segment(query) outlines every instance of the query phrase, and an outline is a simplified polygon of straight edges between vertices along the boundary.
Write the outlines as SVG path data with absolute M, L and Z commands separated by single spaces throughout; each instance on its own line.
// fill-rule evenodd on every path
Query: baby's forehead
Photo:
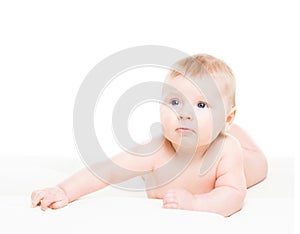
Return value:
M 173 77 L 166 77 L 163 88 L 163 94 L 165 95 L 170 94 L 179 94 L 177 93 L 187 94 L 191 96 L 197 96 L 201 97 L 215 95 L 216 93 L 220 93 L 220 89 L 221 88 L 217 87 L 221 85 L 221 83 L 218 84 L 217 80 L 213 79 L 210 77 L 195 77 L 191 78 L 180 75 L 179 76 Z

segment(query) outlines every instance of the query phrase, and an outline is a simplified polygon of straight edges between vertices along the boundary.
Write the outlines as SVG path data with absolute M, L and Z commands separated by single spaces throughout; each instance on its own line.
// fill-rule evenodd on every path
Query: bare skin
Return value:
M 246 181 L 246 186 L 248 188 L 260 182 L 266 178 L 267 172 L 267 162 L 265 157 L 261 150 L 258 148 L 246 132 L 239 127 L 238 125 L 234 124 L 232 128 L 235 131 L 230 130 L 230 135 L 237 139 L 241 146 L 243 157 L 243 161 L 244 173 Z M 209 191 L 213 189 L 215 180 L 215 176 L 217 168 L 217 165 L 210 170 L 207 174 L 203 176 L 199 176 L 199 168 L 201 164 L 201 158 L 196 158 L 191 162 L 191 166 L 186 169 L 186 172 L 182 173 L 179 178 L 171 182 L 167 185 L 156 188 L 148 191 L 148 196 L 151 198 L 161 198 L 165 197 L 161 194 L 165 194 L 167 190 L 173 187 L 187 187 L 187 191 L 188 190 L 195 194 L 198 193 L 204 193 Z M 170 155 L 175 154 L 171 147 L 169 142 L 166 141 L 166 147 Z M 196 176 L 184 179 L 185 173 L 191 173 L 192 170 Z M 201 186 L 197 186 L 191 187 L 191 185 L 201 183 Z M 156 175 L 153 172 L 148 178 Z M 195 181 L 192 182 L 194 177 Z M 188 184 L 187 181 L 191 181 Z
M 103 172 L 103 176 L 110 180 L 102 180 L 96 177 L 89 169 L 85 168 L 70 177 L 53 188 L 49 188 L 33 191 L 32 196 L 32 207 L 41 206 L 42 210 L 49 208 L 55 209 L 63 207 L 69 203 L 85 195 L 103 188 L 111 184 L 118 183 L 136 176 L 144 176 L 148 198 L 163 199 L 163 208 L 203 211 L 217 213 L 224 216 L 229 216 L 238 211 L 242 208 L 247 189 L 263 180 L 267 174 L 267 163 L 263 153 L 246 132 L 232 122 L 235 115 L 235 108 L 228 108 L 226 119 L 223 125 L 227 131 L 219 134 L 216 139 L 212 139 L 213 130 L 210 113 L 216 105 L 206 104 L 195 88 L 186 80 L 186 79 L 181 78 L 165 81 L 176 87 L 192 105 L 193 110 L 196 114 L 196 119 L 193 119 L 190 111 L 183 108 L 177 116 L 167 108 L 161 107 L 161 120 L 165 130 L 164 135 L 165 139 L 161 148 L 150 156 L 146 157 L 137 157 L 125 152 L 120 153 L 112 158 L 113 163 L 130 171 L 125 174 L 118 170 L 110 163 L 102 163 L 96 166 Z M 197 147 L 195 153 L 187 165 L 186 159 L 192 152 L 189 144 L 199 132 L 202 137 L 197 139 Z M 200 175 L 201 165 L 205 164 L 206 159 L 214 159 L 205 174 Z M 168 102 L 174 108 L 179 107 L 179 102 L 172 100 Z M 198 129 L 186 128 L 186 126 L 192 126 L 191 122 L 197 122 Z M 186 143 L 182 144 L 180 139 L 184 139 Z M 166 169 L 159 170 L 167 165 Z
M 195 167 L 195 165 L 200 165 L 201 159 L 196 160 L 192 162 L 190 167 L 175 180 L 164 186 L 148 191 L 148 197 L 163 199 L 163 206 L 166 208 L 195 210 L 215 212 L 227 216 L 239 210 L 226 212 L 225 207 L 221 208 L 223 204 L 214 206 L 214 202 L 209 206 L 205 208 L 202 204 L 197 207 L 196 203 L 204 203 L 208 204 L 212 197 L 212 191 L 216 191 L 216 189 L 224 186 L 233 187 L 238 190 L 243 191 L 243 186 L 250 187 L 260 182 L 266 178 L 268 169 L 267 162 L 264 154 L 246 132 L 237 125 L 233 123 L 232 127 L 228 133 L 231 134 L 226 138 L 234 138 L 240 143 L 241 149 L 242 164 L 244 169 L 243 171 L 243 175 L 245 179 L 245 184 L 244 186 L 242 180 L 236 183 L 237 184 L 231 182 L 235 179 L 230 176 L 223 181 L 224 183 L 219 184 L 217 183 L 221 178 L 222 171 L 232 163 L 230 159 L 226 162 L 219 162 L 232 152 L 231 149 L 223 149 L 224 153 L 222 156 L 210 170 L 208 173 L 203 176 L 199 176 L 199 167 Z M 221 200 L 226 198 L 226 196 L 217 197 Z M 226 200 L 227 204 L 228 205 L 229 198 Z M 239 174 L 237 172 L 231 175 Z M 246 194 L 242 194 L 240 198 Z
M 268 166 L 266 158 L 263 152 L 262 151 L 249 135 L 248 135 L 246 131 L 244 130 L 239 126 L 235 124 L 233 124 L 229 130 L 228 133 L 238 139 L 241 145 L 243 151 L 244 163 L 244 171 L 246 179 L 247 187 L 248 188 L 260 182 L 266 178 L 268 171 Z

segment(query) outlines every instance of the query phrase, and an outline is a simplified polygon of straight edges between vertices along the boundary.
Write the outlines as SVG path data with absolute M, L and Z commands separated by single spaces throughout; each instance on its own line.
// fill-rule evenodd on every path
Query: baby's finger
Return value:
M 60 200 L 62 201 L 58 201 L 51 204 L 48 206 L 52 209 L 58 209 L 63 207 L 67 205 L 68 203 L 68 201 L 66 200 Z
M 163 208 L 176 209 L 178 208 L 178 201 L 174 193 L 170 192 L 171 193 L 166 193 L 166 194 L 163 199 Z
M 177 209 L 178 207 L 178 203 L 174 202 L 167 202 L 169 203 L 165 203 L 163 204 L 163 208 L 172 209 Z
M 53 199 L 51 199 L 48 197 L 44 197 L 40 202 L 41 209 L 44 211 L 48 208 L 51 203 L 53 203 Z
M 173 191 L 169 190 L 165 195 L 163 199 L 165 202 L 165 200 L 168 201 L 172 201 L 173 203 L 173 201 L 177 200 L 177 196 L 176 192 L 172 190 Z
M 177 202 L 177 199 L 175 198 L 176 197 L 171 194 L 168 194 L 164 197 L 163 201 L 164 203 Z
M 37 206 L 44 197 L 45 196 L 45 192 L 40 190 L 36 190 L 38 191 L 34 191 L 31 196 L 32 202 L 32 206 L 33 208 Z

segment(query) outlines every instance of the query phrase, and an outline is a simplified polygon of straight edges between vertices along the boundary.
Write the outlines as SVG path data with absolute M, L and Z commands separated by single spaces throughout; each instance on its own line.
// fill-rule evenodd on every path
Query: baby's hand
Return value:
M 195 198 L 193 194 L 188 191 L 184 189 L 171 189 L 173 190 L 168 190 L 163 199 L 163 208 L 175 209 L 179 209 L 192 210 L 194 209 Z
M 44 210 L 45 211 L 48 207 L 54 209 L 58 209 L 63 207 L 67 205 L 69 202 L 68 198 L 65 193 L 61 188 L 57 187 L 52 187 L 54 188 L 48 188 L 40 190 L 36 190 L 32 192 L 31 197 L 32 203 L 32 207 L 40 206 L 42 210 Z

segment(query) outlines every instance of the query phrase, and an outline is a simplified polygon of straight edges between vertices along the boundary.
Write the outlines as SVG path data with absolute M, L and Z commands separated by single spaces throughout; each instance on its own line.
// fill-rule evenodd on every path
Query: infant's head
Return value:
M 230 68 L 222 61 L 212 56 L 203 54 L 198 54 L 178 61 L 173 67 L 176 69 L 170 71 L 165 80 L 165 86 L 163 89 L 163 97 L 164 103 L 161 107 L 161 121 L 164 128 L 164 133 L 165 137 L 175 144 L 179 144 L 185 141 L 188 144 L 193 136 L 197 136 L 198 140 L 197 145 L 208 145 L 217 137 L 220 132 L 224 132 L 231 123 L 235 115 L 235 78 Z

